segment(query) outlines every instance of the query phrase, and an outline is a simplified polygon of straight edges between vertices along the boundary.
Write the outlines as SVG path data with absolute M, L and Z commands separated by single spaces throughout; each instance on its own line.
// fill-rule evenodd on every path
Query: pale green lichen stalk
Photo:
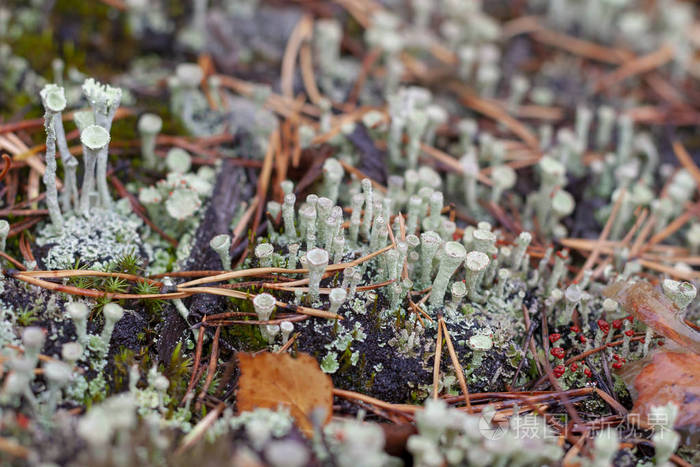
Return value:
M 96 184 L 100 187 L 99 176 L 90 172 L 90 167 L 98 165 L 101 155 L 105 150 L 109 144 L 110 138 L 109 132 L 103 127 L 98 125 L 88 125 L 81 133 L 81 142 L 85 151 L 85 162 L 86 172 L 84 176 L 82 197 L 81 200 L 81 211 L 83 215 L 88 215 L 93 202 L 92 189 Z
M 113 120 L 120 103 L 122 94 L 121 89 L 100 83 L 89 77 L 84 83 L 82 87 L 84 93 L 92 109 L 94 118 L 95 124 L 103 128 L 109 134 Z M 108 140 L 105 144 L 97 153 L 97 159 L 95 176 L 100 205 L 104 208 L 111 208 L 112 200 L 107 183 Z M 84 191 L 83 197 L 87 195 Z
M 329 263 L 329 256 L 327 251 L 319 248 L 315 248 L 307 252 L 306 259 L 308 263 L 309 275 L 309 294 L 313 302 L 316 301 L 319 296 L 320 283 L 326 268 Z
M 141 150 L 144 163 L 144 166 L 149 169 L 155 169 L 158 165 L 157 157 L 155 153 L 156 139 L 162 127 L 162 120 L 158 115 L 147 113 L 141 116 L 138 122 L 138 128 L 141 138 Z
M 0 251 L 5 252 L 6 245 L 6 241 L 10 231 L 10 223 L 4 219 L 0 219 Z
M 439 265 L 438 272 L 434 280 L 431 292 L 430 303 L 435 306 L 441 306 L 443 302 L 445 293 L 450 279 L 456 270 L 464 261 L 467 255 L 465 248 L 460 243 L 454 242 L 447 242 L 443 249 Z
M 59 117 L 66 105 L 66 101 L 63 88 L 55 85 L 46 85 L 41 92 L 41 98 L 45 109 L 44 122 L 46 133 L 46 170 L 44 173 L 43 180 L 46 187 L 46 200 L 50 218 L 55 229 L 59 232 L 63 229 L 63 219 L 59 204 L 56 180 L 56 139 L 57 141 L 55 122 L 57 116 Z

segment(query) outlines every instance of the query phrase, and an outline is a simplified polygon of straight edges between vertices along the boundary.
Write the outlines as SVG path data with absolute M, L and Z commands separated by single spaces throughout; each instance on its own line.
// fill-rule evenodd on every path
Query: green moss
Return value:
M 253 324 L 249 325 L 242 325 L 230 326 L 222 330 L 224 336 L 237 346 L 246 351 L 255 351 L 267 348 L 267 342 L 263 339 L 258 326 Z M 231 298 L 232 309 L 241 312 L 255 312 L 252 303 L 248 300 Z M 237 317 L 236 319 L 250 320 L 248 317 L 241 318 Z M 249 291 L 251 294 L 256 292 Z
M 17 324 L 23 327 L 29 326 L 33 323 L 38 320 L 36 314 L 39 309 L 40 304 L 36 304 L 33 306 L 28 306 L 18 311 L 16 316 L 16 320 Z
M 51 61 L 56 57 L 58 52 L 53 35 L 50 29 L 34 33 L 25 33 L 21 35 L 14 41 L 10 45 L 14 55 L 25 58 L 29 63 L 30 67 L 41 74 L 50 71 L 51 67 Z M 41 54 L 36 52 L 41 50 Z
M 170 382 L 168 393 L 171 397 L 172 403 L 170 409 L 174 410 L 185 395 L 191 371 L 192 361 L 192 357 L 186 357 L 182 349 L 182 341 L 179 341 L 172 353 L 170 360 L 166 366 L 162 366 L 161 372 Z
M 112 386 L 114 392 L 119 392 L 127 389 L 129 381 L 129 368 L 135 361 L 135 351 L 122 347 L 115 355 L 113 360 L 114 368 L 112 375 Z

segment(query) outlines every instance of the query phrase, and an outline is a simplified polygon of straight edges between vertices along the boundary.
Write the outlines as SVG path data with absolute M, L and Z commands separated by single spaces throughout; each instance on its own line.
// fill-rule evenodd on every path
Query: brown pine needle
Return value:
M 207 393 L 208 390 L 214 378 L 216 371 L 216 366 L 219 354 L 219 340 L 221 332 L 221 327 L 217 325 L 212 342 L 212 349 L 209 364 L 207 370 L 207 374 L 204 385 L 202 387 L 197 399 L 197 403 L 194 410 L 198 411 L 201 401 Z M 202 329 L 200 333 L 205 332 Z
M 463 173 L 463 168 L 458 160 L 438 149 L 427 145 L 421 142 L 420 147 L 425 154 L 446 165 L 451 169 L 461 174 Z M 477 175 L 477 179 L 482 183 L 488 186 L 492 186 L 492 182 L 484 173 L 480 172 Z
M 438 393 L 438 389 L 440 372 L 440 368 L 442 347 L 442 341 L 443 327 L 438 325 L 438 329 L 436 341 L 436 346 L 434 359 L 433 378 L 433 399 L 437 399 L 439 394 Z
M 291 347 L 301 334 L 301 332 L 297 332 L 275 353 L 283 353 L 285 352 Z
M 482 114 L 506 126 L 516 135 L 520 138 L 532 149 L 536 151 L 540 151 L 540 144 L 538 139 L 532 131 L 516 119 L 511 116 L 497 104 L 489 100 L 481 98 L 471 92 L 466 86 L 459 82 L 452 82 L 447 86 L 459 96 L 460 101 L 466 106 L 477 112 Z
M 341 166 L 348 172 L 356 177 L 360 180 L 365 178 L 369 179 L 373 187 L 380 192 L 384 194 L 387 192 L 387 188 L 380 183 L 365 174 L 360 170 L 349 164 L 345 160 L 339 159 Z
M 697 281 L 700 277 L 700 272 L 694 271 L 687 271 L 675 268 L 671 266 L 664 265 L 660 263 L 644 259 L 640 259 L 639 261 L 642 266 L 668 275 L 676 278 L 681 279 L 688 281 Z
M 316 84 L 314 74 L 312 53 L 309 41 L 305 41 L 301 46 L 300 53 L 299 52 L 302 78 L 308 97 L 315 105 L 319 105 L 319 104 L 323 98 Z M 313 30 L 313 25 L 311 27 Z
M 238 244 L 242 237 L 245 231 L 246 227 L 249 223 L 252 216 L 255 211 L 256 213 L 258 202 L 258 198 L 256 195 L 251 201 L 249 206 L 243 214 L 233 230 L 233 236 L 231 243 L 231 247 L 234 248 Z
M 30 271 L 22 272 L 22 275 L 31 277 L 46 278 L 59 278 L 82 277 L 110 277 L 123 279 L 136 282 L 145 282 L 160 286 L 163 284 L 157 281 L 132 274 L 113 272 L 108 272 L 93 270 L 45 270 L 43 271 Z
M 679 161 L 687 171 L 691 174 L 695 181 L 697 186 L 700 186 L 700 169 L 695 163 L 690 155 L 685 148 L 680 142 L 676 140 L 672 144 L 673 149 L 674 153 Z
M 283 96 L 293 100 L 293 83 L 295 71 L 296 58 L 303 42 L 311 36 L 313 20 L 307 13 L 298 21 L 287 42 L 281 66 L 281 87 Z
M 584 272 L 592 267 L 600 254 L 601 242 L 604 242 L 608 236 L 621 205 L 621 203 L 626 193 L 626 189 L 623 189 L 619 195 L 608 218 L 604 227 L 592 252 L 588 257 L 576 276 L 574 282 L 580 281 L 582 279 Z
M 65 285 L 36 278 L 26 274 L 33 271 L 23 271 L 10 274 L 6 270 L 6 275 L 43 288 L 57 292 L 94 298 L 108 298 L 114 300 L 122 300 L 165 299 L 184 298 L 192 294 L 189 292 L 181 292 L 158 294 L 136 294 L 108 292 Z
M 199 331 L 196 348 L 195 350 L 194 365 L 190 378 L 185 396 L 183 398 L 183 402 L 189 394 L 193 395 L 192 391 L 198 379 L 199 368 L 201 361 L 203 346 L 204 336 L 205 334 L 203 330 Z M 205 315 L 202 319 L 203 323 L 207 321 L 207 316 Z
M 14 440 L 10 438 L 0 437 L 0 451 L 13 457 L 23 459 L 27 459 L 31 453 L 29 449 L 21 445 Z
M 212 275 L 180 284 L 177 288 L 182 289 L 188 287 L 215 282 L 226 281 L 237 278 L 246 277 L 252 277 L 272 273 L 295 274 L 308 274 L 308 269 L 293 269 L 270 267 L 265 268 L 256 268 L 233 271 Z M 331 264 L 326 268 L 326 272 L 343 270 L 349 267 L 353 267 L 363 263 L 387 251 L 394 246 L 388 245 L 378 250 L 349 262 L 345 263 Z
M 442 328 L 449 353 L 461 388 L 462 393 L 465 399 L 468 413 L 472 413 L 472 409 L 471 405 L 469 392 L 468 388 L 462 367 L 459 362 L 458 358 L 453 346 L 450 335 L 445 322 L 441 315 L 439 318 L 439 324 Z
M 26 271 L 26 267 L 20 262 L 11 256 L 4 252 L 0 252 L 0 257 L 1 257 L 10 262 L 18 269 L 21 271 Z
M 392 411 L 414 413 L 418 411 L 423 410 L 423 406 L 404 404 L 393 404 L 359 393 L 352 391 L 334 388 L 333 391 L 334 396 L 340 397 L 351 400 L 359 400 L 369 404 L 374 405 L 383 409 Z
M 251 230 L 257 233 L 257 229 L 261 221 L 267 193 L 271 176 L 273 159 L 279 145 L 279 131 L 275 130 L 270 135 L 267 150 L 258 180 L 257 200 L 258 200 Z
M 672 47 L 668 45 L 664 45 L 656 51 L 640 57 L 635 58 L 626 62 L 616 70 L 600 79 L 595 87 L 595 92 L 599 92 L 607 89 L 631 77 L 645 73 L 655 69 L 665 64 L 673 58 L 674 52 Z
M 672 235 L 690 220 L 697 216 L 698 205 L 686 210 L 670 223 L 661 231 L 652 236 L 651 238 L 644 248 L 644 251 L 648 249 Z
M 189 287 L 191 288 L 184 289 L 183 292 L 193 293 L 204 293 L 248 300 L 251 301 L 257 296 L 255 294 L 251 294 L 239 291 L 216 287 Z M 337 314 L 328 312 L 323 310 L 319 310 L 312 308 L 284 303 L 286 302 L 276 301 L 277 306 L 291 310 L 306 315 L 330 319 L 343 319 L 343 317 Z
M 175 454 L 180 454 L 196 444 L 205 434 L 207 430 L 216 420 L 223 411 L 226 406 L 225 402 L 221 402 L 195 425 L 193 429 L 184 437 Z

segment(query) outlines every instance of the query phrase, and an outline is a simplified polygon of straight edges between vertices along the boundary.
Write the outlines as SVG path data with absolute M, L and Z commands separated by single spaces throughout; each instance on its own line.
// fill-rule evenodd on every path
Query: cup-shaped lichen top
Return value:
M 158 115 L 150 113 L 144 113 L 140 118 L 138 122 L 138 131 L 143 134 L 156 134 L 161 131 L 162 127 L 162 119 Z
M 323 271 L 327 267 L 329 260 L 329 256 L 327 251 L 323 249 L 319 248 L 315 248 L 306 253 L 306 258 L 307 258 L 310 271 Z
M 56 113 L 61 112 L 65 109 L 67 102 L 65 96 L 64 88 L 53 84 L 47 84 L 40 92 L 40 94 L 43 104 L 48 111 Z
M 34 352 L 38 354 L 40 351 L 45 341 L 45 335 L 42 329 L 38 327 L 28 327 L 23 331 L 22 336 L 22 341 L 25 347 L 25 352 L 29 351 L 30 349 Z
M 564 217 L 570 215 L 573 211 L 575 207 L 575 201 L 572 195 L 566 191 L 562 190 L 558 190 L 552 199 L 552 209 L 559 218 Z
M 210 247 L 218 252 L 221 250 L 226 250 L 230 247 L 231 241 L 231 237 L 227 234 L 221 234 L 213 237 L 210 241 Z
M 465 263 L 468 271 L 479 272 L 484 271 L 488 265 L 489 261 L 488 257 L 485 253 L 478 251 L 472 251 L 467 254 Z
M 257 245 L 254 252 L 260 263 L 260 267 L 269 267 L 271 264 L 272 256 L 274 252 L 274 246 L 270 243 L 262 243 Z
M 212 249 L 218 254 L 222 263 L 222 267 L 227 270 L 230 269 L 231 264 L 231 260 L 229 252 L 231 244 L 231 239 L 230 235 L 226 234 L 222 234 L 214 236 L 211 240 L 209 244 Z
M 84 351 L 83 346 L 76 342 L 69 342 L 62 345 L 61 352 L 62 358 L 67 362 L 72 365 L 82 357 Z
M 492 177 L 494 185 L 502 190 L 506 190 L 511 188 L 514 186 L 517 179 L 517 175 L 514 169 L 509 166 L 505 165 L 498 165 L 492 169 Z
M 183 63 L 178 65 L 176 69 L 176 75 L 179 81 L 184 85 L 190 87 L 198 87 L 203 78 L 204 74 L 202 69 L 199 65 L 192 63 Z
M 180 148 L 173 148 L 168 151 L 166 158 L 166 166 L 168 171 L 183 174 L 190 170 L 192 163 L 192 157 L 188 152 Z
M 315 301 L 319 295 L 320 280 L 321 281 L 323 274 L 329 262 L 329 255 L 326 250 L 319 248 L 314 248 L 307 252 L 306 257 L 309 273 L 309 291 L 311 296 Z
M 467 291 L 466 284 L 461 281 L 457 281 L 452 284 L 451 289 L 451 295 L 454 300 L 460 300 L 466 295 Z
M 104 128 L 98 125 L 90 125 L 84 129 L 81 133 L 80 139 L 82 144 L 89 149 L 96 151 L 102 148 L 108 144 L 110 140 L 110 135 Z
M 274 297 L 270 294 L 266 293 L 261 293 L 256 296 L 253 300 L 253 304 L 257 315 L 259 320 L 264 321 L 269 319 L 271 315 L 275 308 L 276 301 Z
M 493 346 L 493 342 L 492 338 L 486 335 L 480 334 L 475 334 L 468 339 L 468 345 L 472 350 L 477 351 L 485 351 L 490 350 Z
M 52 360 L 43 364 L 44 376 L 50 384 L 54 384 L 60 387 L 69 382 L 72 376 L 72 368 L 66 362 Z
M 671 299 L 678 309 L 682 311 L 693 301 L 697 294 L 697 290 L 695 286 L 688 282 L 683 282 L 667 279 L 662 282 L 662 287 L 665 295 Z
M 329 310 L 332 313 L 336 313 L 339 308 L 345 301 L 347 297 L 347 291 L 342 288 L 332 288 L 329 294 L 329 299 L 331 306 Z
M 105 319 L 105 323 L 108 324 L 110 323 L 113 324 L 117 322 L 122 318 L 124 314 L 124 310 L 121 306 L 116 303 L 110 303 L 105 305 L 103 309 L 103 314 Z
M 538 164 L 541 174 L 543 184 L 547 186 L 554 186 L 562 183 L 563 179 L 565 178 L 566 170 L 562 163 L 548 156 L 544 156 Z
M 459 266 L 462 261 L 466 258 L 466 251 L 463 245 L 454 241 L 450 241 L 445 244 L 444 251 L 444 255 L 442 259 L 446 264 L 449 267 L 453 269 Z
M 484 229 L 477 229 L 472 233 L 473 241 L 473 246 L 476 251 L 479 251 L 484 253 L 488 253 L 491 248 L 495 243 L 496 237 L 494 233 L 488 230 Z
M 74 320 L 86 320 L 88 316 L 89 312 L 88 308 L 85 304 L 78 302 L 72 302 L 68 304 L 67 303 L 66 308 L 70 316 Z
M 87 78 L 82 85 L 83 92 L 93 108 L 97 113 L 100 121 L 106 116 L 109 121 L 103 123 L 111 124 L 111 118 L 118 107 L 122 96 L 122 92 L 120 88 L 101 83 L 91 78 Z

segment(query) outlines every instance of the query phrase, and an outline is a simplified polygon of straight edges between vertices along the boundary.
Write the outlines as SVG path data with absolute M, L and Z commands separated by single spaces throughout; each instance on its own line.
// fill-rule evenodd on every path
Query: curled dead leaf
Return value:
M 660 290 L 649 283 L 640 281 L 632 283 L 620 281 L 604 289 L 603 294 L 608 297 L 613 298 L 621 304 L 624 310 L 650 327 L 657 333 L 672 340 L 681 346 L 694 352 L 700 354 L 700 332 L 688 325 L 681 317 L 678 310 L 669 298 L 664 295 Z
M 694 353 L 659 351 L 654 354 L 650 363 L 644 367 L 634 379 L 634 388 L 637 394 L 632 412 L 639 415 L 641 421 L 646 422 L 652 406 L 661 406 L 671 402 L 677 404 L 680 408 L 675 427 L 680 430 L 693 433 L 700 429 L 700 356 Z
M 329 422 L 332 416 L 333 386 L 330 376 L 322 372 L 316 359 L 307 354 L 298 354 L 296 358 L 286 353 L 281 354 L 265 352 L 256 355 L 239 352 L 237 356 L 241 373 L 238 384 L 237 401 L 238 413 L 260 408 L 276 409 L 280 406 L 287 407 L 300 428 L 307 436 L 313 433 L 311 418 L 312 411 L 319 408 L 325 411 L 325 423 Z

